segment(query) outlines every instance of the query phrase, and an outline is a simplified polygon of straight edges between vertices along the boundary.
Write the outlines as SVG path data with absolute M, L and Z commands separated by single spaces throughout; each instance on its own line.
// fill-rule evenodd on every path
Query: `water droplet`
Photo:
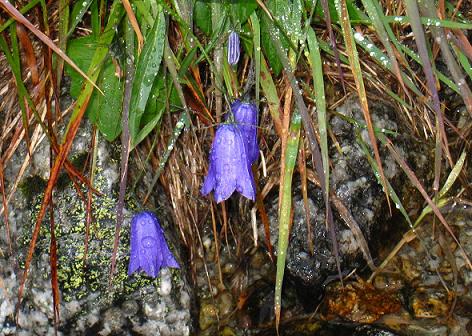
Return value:
M 354 34 L 354 38 L 359 41 L 363 41 L 365 39 L 363 35 L 361 33 L 357 32 Z
M 144 248 L 150 248 L 155 247 L 157 246 L 157 242 L 156 238 L 155 238 L 151 236 L 147 236 L 143 238 L 142 237 L 141 244 Z

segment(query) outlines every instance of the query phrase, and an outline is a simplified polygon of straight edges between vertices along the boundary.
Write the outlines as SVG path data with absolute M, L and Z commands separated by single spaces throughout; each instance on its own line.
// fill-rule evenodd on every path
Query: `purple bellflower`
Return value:
M 216 202 L 218 203 L 229 198 L 235 190 L 240 193 L 248 199 L 255 200 L 256 191 L 254 179 L 241 132 L 237 124 L 223 124 L 217 129 L 210 154 L 210 158 L 208 174 L 205 179 L 201 192 L 204 196 L 208 194 L 213 190 Z
M 235 65 L 238 63 L 240 56 L 240 40 L 239 36 L 236 32 L 232 31 L 229 35 L 228 42 L 228 48 L 227 52 L 228 62 L 231 65 Z
M 144 211 L 137 214 L 132 218 L 131 225 L 130 258 L 128 273 L 130 275 L 135 272 L 143 271 L 149 276 L 154 278 L 158 276 L 160 269 L 163 267 L 180 268 L 171 252 L 166 242 L 163 230 L 160 225 L 159 220 L 152 212 Z
M 231 105 L 231 109 L 234 120 L 241 131 L 245 144 L 249 164 L 251 165 L 258 159 L 259 153 L 259 147 L 257 139 L 258 112 L 255 104 L 245 102 L 243 101 L 237 100 Z

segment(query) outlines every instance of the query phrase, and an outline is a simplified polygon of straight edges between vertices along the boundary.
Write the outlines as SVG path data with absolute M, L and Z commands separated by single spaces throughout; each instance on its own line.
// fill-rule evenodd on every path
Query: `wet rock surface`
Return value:
M 58 277 L 61 294 L 59 335 L 189 335 L 193 330 L 191 311 L 193 304 L 193 290 L 189 283 L 186 265 L 181 256 L 180 244 L 169 231 L 171 227 L 170 216 L 163 211 L 156 212 L 166 233 L 168 243 L 181 266 L 180 270 L 162 269 L 159 278 L 153 279 L 141 274 L 127 275 L 129 255 L 129 232 L 131 215 L 136 211 L 142 210 L 137 202 L 129 198 L 126 203 L 125 218 L 121 231 L 117 262 L 117 271 L 110 287 L 108 282 L 116 219 L 116 204 L 118 196 L 119 164 L 119 150 L 105 141 L 99 141 L 94 186 L 102 194 L 93 196 L 92 205 L 93 218 L 90 229 L 87 258 L 84 265 L 86 211 L 83 197 L 87 197 L 86 189 L 81 189 L 83 195 L 79 195 L 65 173 L 60 179 L 54 195 L 54 218 L 58 252 Z M 17 242 L 15 249 L 20 265 L 15 265 L 6 245 L 5 239 L 0 241 L 0 335 L 53 335 L 53 307 L 51 285 L 51 270 L 49 264 L 50 225 L 49 216 L 44 220 L 33 257 L 23 298 L 16 324 L 14 315 L 19 283 L 23 273 L 24 260 L 49 172 L 49 148 L 44 140 L 33 156 L 33 164 L 28 169 L 19 189 L 10 203 L 9 219 L 13 234 Z M 89 151 L 90 128 L 84 127 L 76 137 L 70 157 L 73 163 L 81 163 L 81 169 Z M 13 181 L 24 157 L 13 158 L 5 173 L 7 181 Z M 166 202 L 161 192 L 156 202 Z
M 370 149 L 370 141 L 365 127 L 355 127 L 354 121 L 363 126 L 364 121 L 360 106 L 356 100 L 350 99 L 343 106 L 339 107 L 330 121 L 331 127 L 336 140 L 330 147 L 330 157 L 332 161 L 332 168 L 330 172 L 331 188 L 336 196 L 348 209 L 364 236 L 374 257 L 380 239 L 386 236 L 391 228 L 388 223 L 390 217 L 385 195 L 374 174 L 360 142 Z M 304 303 L 307 309 L 315 309 L 316 299 L 320 297 L 325 284 L 337 275 L 336 263 L 332 251 L 332 244 L 329 233 L 326 229 L 324 200 L 321 190 L 308 182 L 308 210 L 311 226 L 307 228 L 305 206 L 300 187 L 296 187 L 293 192 L 293 221 L 287 257 L 286 271 L 289 278 L 299 290 L 301 299 L 308 297 L 313 298 Z M 342 219 L 336 205 L 332 203 L 336 235 L 338 244 L 342 271 L 347 273 L 356 268 L 365 267 L 365 259 L 361 251 L 359 241 Z M 407 136 L 403 135 L 394 118 L 396 112 L 390 107 L 377 102 L 371 105 L 371 115 L 374 126 L 381 132 L 398 132 L 396 137 L 389 134 L 406 160 L 410 159 L 405 154 L 405 144 L 412 141 Z M 385 147 L 379 145 L 385 176 L 397 192 L 401 190 L 402 185 L 405 181 L 401 170 Z M 269 211 L 271 219 L 271 243 L 276 247 L 278 238 L 277 198 Z M 416 154 L 415 161 L 426 161 L 426 157 Z M 295 179 L 295 185 L 300 185 L 299 179 Z M 310 248 L 309 240 L 313 245 L 313 254 Z
M 405 335 L 470 335 L 472 331 L 472 316 L 471 312 L 472 292 L 471 270 L 467 265 L 462 251 L 440 224 L 433 225 L 434 219 L 429 216 L 416 231 L 415 239 L 405 244 L 381 272 L 374 279 L 373 284 L 378 288 L 383 288 L 390 283 L 395 284 L 390 290 L 401 295 L 402 299 L 402 309 L 397 314 L 383 317 L 382 321 L 397 330 L 401 330 Z M 472 251 L 472 207 L 457 206 L 444 212 L 447 221 L 469 257 Z M 453 263 L 457 268 L 457 279 L 454 275 Z
M 287 336 L 398 336 L 398 334 L 388 329 L 371 325 L 339 323 L 329 323 L 317 321 L 318 322 L 305 322 L 295 321 L 289 326 L 281 328 L 280 335 Z M 256 335 L 259 336 L 275 336 L 276 334 L 272 331 L 266 331 Z

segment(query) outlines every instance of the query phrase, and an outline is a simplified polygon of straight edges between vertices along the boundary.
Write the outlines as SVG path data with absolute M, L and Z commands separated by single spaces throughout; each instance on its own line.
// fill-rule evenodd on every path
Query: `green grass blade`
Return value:
M 309 28 L 307 35 L 309 50 L 308 56 L 312 70 L 313 84 L 315 93 L 318 122 L 318 127 L 320 139 L 320 146 L 325 176 L 325 182 L 326 188 L 325 192 L 328 199 L 329 197 L 329 164 L 327 130 L 326 105 L 322 62 L 319 45 L 318 44 L 316 35 L 313 29 Z
M 174 7 L 175 7 L 180 17 L 186 22 L 189 27 L 193 27 L 193 13 L 195 0 L 173 0 Z
M 326 22 L 328 32 L 330 41 L 330 44 L 334 54 L 336 65 L 338 73 L 344 92 L 346 92 L 343 73 L 341 65 L 340 54 L 336 45 L 336 39 L 333 32 L 331 20 L 331 16 L 329 6 L 327 0 L 320 0 L 323 12 L 324 18 Z
M 420 20 L 421 24 L 427 27 L 437 27 L 444 28 L 455 29 L 472 30 L 472 23 L 464 23 L 455 21 L 447 20 L 441 20 L 437 18 L 433 17 L 421 17 Z M 385 16 L 385 20 L 389 23 L 401 24 L 410 23 L 409 17 L 405 16 Z
M 465 150 L 464 150 L 454 166 L 446 181 L 441 189 L 438 194 L 438 198 L 442 198 L 450 189 L 457 179 L 459 175 L 462 170 L 467 154 Z
M 466 106 L 468 112 L 472 117 L 472 93 L 465 79 L 465 77 L 454 56 L 447 42 L 447 38 L 442 28 L 434 26 L 431 30 L 435 39 L 439 45 L 441 50 L 441 55 L 455 83 L 459 87 L 459 92 Z M 431 17 L 436 15 L 436 11 L 434 3 L 430 0 L 420 2 L 421 10 Z
M 59 25 L 58 29 L 59 33 L 58 40 L 58 45 L 61 50 L 67 50 L 67 44 L 69 33 L 68 35 L 69 17 L 70 13 L 69 12 L 69 0 L 59 0 Z M 56 59 L 56 79 L 57 83 L 56 84 L 58 88 L 60 88 L 64 66 L 64 60 L 60 57 Z
M 437 134 L 438 138 L 436 149 L 436 153 L 435 176 L 433 184 L 433 189 L 437 191 L 439 187 L 440 171 L 440 164 L 442 152 L 439 149 L 441 145 L 446 155 L 446 157 L 451 158 L 448 147 L 444 124 L 444 119 L 441 111 L 439 98 L 435 83 L 435 81 L 429 56 L 427 44 L 424 32 L 420 20 L 419 11 L 416 0 L 405 0 L 406 10 L 409 17 L 412 30 L 415 37 L 415 40 L 422 63 L 423 69 L 426 79 L 428 88 L 433 100 L 432 107 L 435 114 L 439 130 Z
M 375 29 L 376 34 L 380 40 L 386 51 L 392 65 L 392 71 L 399 81 L 406 94 L 409 94 L 405 87 L 402 75 L 399 64 L 396 58 L 394 51 L 390 42 L 381 17 L 384 16 L 383 12 L 378 10 L 378 7 L 375 6 L 372 0 L 362 0 L 363 5 L 369 16 Z
M 446 181 L 437 196 L 437 201 L 434 199 L 435 203 L 439 209 L 449 203 L 454 197 L 450 197 L 444 198 L 444 197 L 450 189 L 457 179 L 462 169 L 465 162 L 466 156 L 466 151 L 463 151 L 460 157 L 454 166 Z M 432 209 L 430 205 L 427 205 L 422 211 L 420 215 L 414 223 L 414 228 L 421 223 L 425 216 L 432 212 Z
M 454 46 L 453 49 L 462 67 L 469 77 L 471 80 L 472 78 L 472 67 L 466 55 L 458 48 Z
M 290 83 L 295 100 L 296 107 L 301 116 L 313 159 L 314 167 L 320 180 L 321 189 L 325 191 L 327 187 L 325 183 L 323 164 L 320 151 L 313 126 L 311 118 L 302 96 L 299 84 L 294 75 L 289 58 L 281 42 L 278 34 L 268 34 L 275 48 L 278 56 L 282 64 L 288 79 Z M 341 273 L 339 255 L 337 242 L 334 229 L 334 224 L 332 211 L 329 202 L 326 198 L 326 193 L 322 193 L 325 200 L 327 214 L 326 218 L 327 225 L 332 242 L 333 254 L 335 257 L 338 271 L 340 275 Z
M 25 14 L 26 13 L 33 8 L 39 3 L 44 0 L 33 0 L 31 1 L 19 10 L 21 14 Z M 0 26 L 0 33 L 1 33 L 9 27 L 15 20 L 11 18 L 1 25 Z
M 155 20 L 154 25 L 146 38 L 146 42 L 140 55 L 137 63 L 135 76 L 133 82 L 133 87 L 131 97 L 131 104 L 129 118 L 129 125 L 132 148 L 136 145 L 137 138 L 139 133 L 141 119 L 144 113 L 149 96 L 150 95 L 154 80 L 159 70 L 161 64 L 164 48 L 164 43 L 166 31 L 165 17 L 161 8 Z
M 264 93 L 264 97 L 266 98 L 270 113 L 274 122 L 276 129 L 281 130 L 280 119 L 280 103 L 275 85 L 268 67 L 266 62 L 264 56 L 261 56 L 261 76 L 260 81 L 262 89 Z
M 261 46 L 260 25 L 259 20 L 256 13 L 254 11 L 250 17 L 251 22 L 253 30 L 253 49 L 254 53 L 255 75 L 255 80 L 256 104 L 259 105 L 260 90 L 261 72 Z
M 374 153 L 375 159 L 378 165 L 383 187 L 388 202 L 389 204 L 389 199 L 384 172 L 382 167 L 376 139 L 374 132 L 369 110 L 365 88 L 357 50 L 355 44 L 355 40 L 353 35 L 349 17 L 345 0 L 335 0 L 336 8 L 339 16 L 349 61 L 354 78 L 365 121 L 366 121 L 369 137 Z
M 356 140 L 359 144 L 370 165 L 379 184 L 381 183 L 378 166 L 374 159 L 372 157 L 368 149 L 368 145 L 363 141 L 361 136 L 359 132 L 356 132 Z M 391 185 L 387 180 L 387 186 L 389 194 L 396 207 L 404 217 L 410 227 L 414 227 L 409 216 L 400 199 Z
M 18 103 L 20 107 L 23 126 L 25 129 L 26 135 L 28 135 L 28 131 L 27 127 L 28 123 L 28 119 L 26 110 L 25 99 L 30 102 L 31 102 L 28 92 L 25 86 L 21 75 L 20 58 L 17 41 L 15 30 L 16 24 L 14 24 L 9 27 L 10 31 L 10 39 L 12 43 L 12 49 L 11 51 L 6 40 L 3 35 L 0 35 L 0 50 L 2 50 L 5 56 L 5 58 L 11 69 L 16 83 L 18 98 Z M 25 138 L 28 140 L 28 137 Z
M 368 54 L 371 57 L 380 65 L 394 74 L 395 74 L 394 65 L 391 60 L 391 58 L 387 55 L 379 48 L 367 37 L 355 31 L 354 36 L 356 43 L 364 49 Z M 400 71 L 402 79 L 408 88 L 414 92 L 417 96 L 422 96 L 421 92 L 414 83 L 404 72 Z
M 75 2 L 75 3 L 72 9 L 70 26 L 67 32 L 67 36 L 70 36 L 75 30 L 77 26 L 82 20 L 86 12 L 88 11 L 91 4 L 94 0 L 83 0 Z M 60 0 L 67 4 L 69 3 L 69 2 L 65 0 Z
M 116 218 L 114 238 L 109 277 L 109 287 L 111 287 L 113 278 L 115 273 L 116 261 L 120 239 L 120 232 L 124 217 L 123 212 L 124 207 L 128 173 L 128 166 L 130 150 L 130 145 L 129 120 L 128 116 L 130 107 L 132 88 L 135 71 L 135 38 L 132 25 L 129 18 L 125 18 L 124 29 L 125 53 L 125 84 L 122 105 L 121 126 L 123 130 L 121 134 L 121 153 L 120 164 L 119 193 L 116 208 Z
M 287 143 L 285 157 L 285 166 L 283 182 L 283 191 L 280 206 L 278 236 L 277 261 L 276 279 L 275 290 L 274 304 L 276 319 L 276 327 L 278 328 L 280 322 L 281 306 L 281 300 L 284 274 L 289 237 L 289 231 L 291 215 L 292 199 L 292 181 L 293 173 L 296 162 L 298 152 L 301 123 L 301 117 L 296 109 L 292 116 L 290 128 Z
M 385 138 L 379 137 L 383 144 L 385 144 L 389 150 L 395 160 L 405 173 L 410 181 L 417 189 L 431 208 L 434 213 L 446 230 L 451 236 L 452 238 L 459 247 L 464 257 L 468 268 L 472 270 L 472 264 L 468 255 L 464 249 L 444 217 L 441 213 L 439 209 L 433 201 L 429 196 L 425 189 L 417 177 L 412 170 L 401 156 L 398 150 L 388 138 L 384 137 Z
M 164 168 L 171 153 L 175 146 L 177 140 L 185 127 L 189 128 L 191 125 L 191 121 L 188 107 L 186 103 L 184 93 L 179 81 L 178 72 L 175 58 L 168 41 L 166 37 L 164 52 L 164 62 L 170 74 L 179 98 L 184 109 L 184 110 L 181 114 L 167 145 L 164 153 L 160 159 L 158 170 L 155 173 L 152 181 L 149 186 L 148 191 L 144 199 L 147 200 L 151 193 L 154 189 L 154 185 L 157 183 L 158 179 Z

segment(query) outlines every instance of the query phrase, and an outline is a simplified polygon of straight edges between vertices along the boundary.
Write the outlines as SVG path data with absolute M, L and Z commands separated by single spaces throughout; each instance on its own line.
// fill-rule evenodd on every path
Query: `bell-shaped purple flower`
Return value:
M 248 162 L 245 145 L 239 128 L 234 124 L 223 124 L 217 129 L 210 154 L 209 170 L 200 193 L 207 196 L 213 189 L 216 202 L 218 203 L 229 198 L 235 190 L 240 193 L 248 199 L 255 200 L 256 191 L 254 179 L 250 165 Z
M 235 65 L 238 63 L 240 56 L 240 40 L 239 36 L 236 32 L 232 31 L 229 35 L 228 42 L 228 48 L 227 52 L 228 62 L 231 65 Z
M 255 104 L 237 100 L 231 105 L 231 110 L 235 121 L 240 129 L 244 140 L 249 163 L 252 164 L 258 159 L 259 153 L 259 147 L 257 139 L 258 112 Z
M 130 254 L 130 259 L 128 271 L 128 276 L 135 272 L 143 271 L 150 277 L 157 277 L 161 268 L 163 267 L 180 268 L 171 252 L 165 239 L 164 233 L 157 218 L 152 212 L 145 211 L 137 214 L 132 218 L 131 225 Z

